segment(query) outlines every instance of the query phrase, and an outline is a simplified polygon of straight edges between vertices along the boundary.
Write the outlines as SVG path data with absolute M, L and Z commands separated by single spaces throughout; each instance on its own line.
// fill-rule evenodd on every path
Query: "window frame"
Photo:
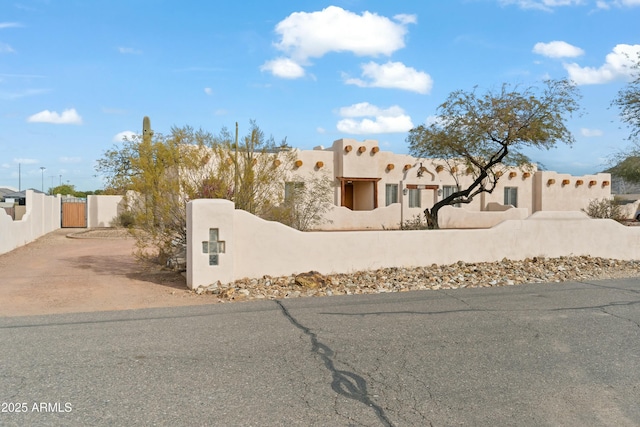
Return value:
M 454 193 L 458 191 L 460 191 L 460 186 L 456 185 L 443 185 L 442 188 L 442 199 L 444 199 Z M 460 203 L 457 203 L 452 206 L 458 207 L 462 207 Z M 450 192 L 448 191 L 451 190 Z
M 410 188 L 409 190 L 408 188 L 408 207 L 411 208 L 421 208 L 421 198 L 422 190 L 420 189 L 414 189 Z
M 387 183 L 385 186 L 385 206 L 389 206 L 389 205 L 394 203 L 398 203 L 399 199 L 398 193 L 399 185 L 397 184 L 393 184 Z M 391 199 L 394 199 L 394 201 L 390 201 L 390 189 L 391 191 Z
M 515 187 L 512 186 L 508 187 L 504 187 L 504 203 L 503 203 L 505 206 L 510 205 L 516 208 L 518 207 L 518 187 Z M 513 197 L 515 199 L 515 203 L 510 203 L 510 202 Z

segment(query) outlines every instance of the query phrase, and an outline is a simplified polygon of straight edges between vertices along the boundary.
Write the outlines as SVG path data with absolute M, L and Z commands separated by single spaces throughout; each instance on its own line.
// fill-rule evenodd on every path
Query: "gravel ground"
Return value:
M 434 265 L 415 268 L 389 268 L 345 274 L 322 275 L 316 272 L 280 277 L 265 276 L 260 279 L 242 279 L 229 284 L 216 283 L 206 287 L 199 288 L 193 292 L 203 295 L 211 294 L 223 302 L 258 299 L 272 299 L 301 297 L 400 292 L 419 290 L 429 290 L 511 286 L 529 283 L 542 283 L 617 278 L 640 277 L 640 261 L 624 261 L 583 256 L 579 257 L 544 258 L 538 257 L 521 261 L 505 260 L 491 263 L 467 263 L 461 262 L 445 266 Z

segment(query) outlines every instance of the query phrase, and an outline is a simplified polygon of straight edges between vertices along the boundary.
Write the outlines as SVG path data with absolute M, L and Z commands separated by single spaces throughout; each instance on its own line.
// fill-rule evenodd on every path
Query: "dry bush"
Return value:
M 626 219 L 624 212 L 624 210 L 621 205 L 616 199 L 603 198 L 601 199 L 594 199 L 590 201 L 586 209 L 582 209 L 589 217 L 597 219 L 613 219 L 617 221 L 622 221 Z

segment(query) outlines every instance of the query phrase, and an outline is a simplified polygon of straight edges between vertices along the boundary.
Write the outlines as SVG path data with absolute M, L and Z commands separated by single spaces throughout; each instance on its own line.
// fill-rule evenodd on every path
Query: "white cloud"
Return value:
M 214 93 L 213 92 L 212 88 L 208 87 L 204 88 L 205 95 L 206 94 L 210 96 Z
M 82 158 L 80 157 L 60 157 L 59 160 L 59 162 L 64 163 L 78 163 L 82 162 Z
M 54 111 L 45 110 L 41 112 L 35 114 L 31 116 L 26 120 L 29 122 L 33 122 L 59 124 L 75 124 L 77 125 L 82 124 L 82 119 L 75 109 L 66 109 L 60 114 Z
M 13 166 L 7 163 L 4 163 L 0 165 L 1 168 L 6 169 L 13 168 Z
M 19 23 L 15 22 L 0 22 L 0 29 L 13 28 L 21 27 L 23 26 Z
M 15 158 L 13 159 L 14 163 L 25 164 L 35 164 L 39 163 L 39 160 L 35 159 L 23 158 Z
M 551 41 L 553 42 L 545 43 L 539 42 L 534 45 L 533 52 L 541 55 L 553 58 L 574 57 L 580 56 L 584 54 L 584 50 L 578 47 L 572 45 L 563 41 Z
M 613 51 L 606 56 L 605 63 L 598 68 L 590 67 L 582 67 L 575 63 L 565 64 L 563 65 L 568 72 L 570 79 L 579 85 L 596 84 L 601 84 L 610 82 L 616 80 L 627 80 L 633 77 L 633 68 L 640 54 L 640 45 L 620 44 L 614 47 Z
M 134 54 L 139 55 L 137 54 L 142 54 L 142 51 L 140 50 L 129 47 L 118 47 L 118 49 L 119 53 L 124 54 Z
M 305 75 L 305 71 L 299 64 L 292 60 L 288 58 L 279 58 L 267 62 L 260 67 L 260 71 L 270 71 L 274 75 L 278 77 L 292 79 L 303 77 Z
M 295 12 L 277 24 L 275 30 L 280 39 L 275 45 L 277 49 L 285 53 L 287 58 L 281 58 L 265 63 L 260 69 L 270 71 L 276 76 L 288 78 L 296 78 L 304 76 L 302 66 L 309 65 L 309 58 L 319 58 L 330 52 L 348 52 L 360 56 L 368 56 L 389 55 L 405 46 L 404 38 L 407 32 L 407 25 L 418 22 L 416 16 L 405 14 L 396 15 L 393 19 L 366 11 L 359 15 L 336 6 L 330 6 L 320 11 L 312 12 Z M 288 57 L 289 62 L 284 62 Z
M 381 115 L 391 116 L 400 115 L 404 113 L 403 109 L 398 106 L 393 106 L 387 109 L 382 109 L 374 105 L 367 102 L 362 102 L 346 107 L 340 107 L 339 114 L 343 117 L 363 117 Z
M 8 93 L 0 92 L 0 99 L 12 100 L 30 96 L 33 96 L 49 92 L 49 89 L 26 89 L 26 90 L 19 92 Z
M 322 127 L 317 127 L 316 130 L 317 133 L 321 134 L 325 134 L 326 132 L 326 130 Z
M 524 9 L 536 9 L 546 11 L 552 11 L 554 8 L 562 6 L 578 6 L 583 5 L 587 2 L 584 0 L 499 0 L 499 3 L 503 5 L 510 5 L 514 4 Z
M 417 16 L 412 14 L 398 14 L 393 17 L 394 19 L 402 24 L 417 24 Z
M 404 65 L 403 63 L 390 61 L 384 64 L 378 64 L 372 61 L 362 65 L 362 76 L 368 80 L 353 78 L 347 78 L 344 83 L 353 84 L 362 87 L 369 87 L 392 88 L 406 90 L 424 94 L 428 94 L 431 90 L 433 85 L 433 81 L 429 74 Z
M 596 4 L 599 9 L 603 9 L 608 10 L 613 6 L 618 7 L 631 7 L 640 6 L 640 0 L 612 0 L 608 1 L 604 0 L 598 0 Z
M 580 131 L 581 135 L 585 137 L 598 137 L 603 135 L 603 131 L 598 129 L 581 128 Z
M 126 131 L 120 132 L 113 137 L 112 141 L 118 143 L 123 142 L 125 138 L 129 139 L 130 140 L 134 138 L 137 134 L 135 132 L 126 130 L 128 131 Z
M 352 134 L 373 134 L 406 132 L 414 127 L 410 117 L 406 115 L 403 109 L 398 106 L 393 106 L 386 109 L 382 109 L 366 102 L 364 102 L 345 107 L 340 108 L 339 113 L 344 118 L 337 123 L 337 129 L 343 133 Z M 357 120 L 353 118 L 361 118 L 363 119 Z
M 15 53 L 15 50 L 9 45 L 5 43 L 0 42 L 0 53 Z

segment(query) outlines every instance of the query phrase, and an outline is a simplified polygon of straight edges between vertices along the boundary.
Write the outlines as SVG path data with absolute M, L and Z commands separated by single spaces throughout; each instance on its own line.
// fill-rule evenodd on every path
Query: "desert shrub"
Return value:
M 617 221 L 622 221 L 626 219 L 622 205 L 614 198 L 603 198 L 601 199 L 595 199 L 591 200 L 586 208 L 581 210 L 589 216 L 589 217 L 597 219 L 613 219 Z
M 280 222 L 288 226 L 303 231 L 307 231 L 326 222 L 325 215 L 332 207 L 331 196 L 333 192 L 333 182 L 327 173 L 318 175 L 310 176 L 297 182 L 289 182 L 291 184 L 285 192 L 285 197 L 282 203 L 272 207 L 268 214 L 262 217 L 266 219 Z
M 132 228 L 135 224 L 135 217 L 133 213 L 127 210 L 125 210 L 118 214 L 114 219 L 112 223 L 113 227 Z
M 400 225 L 400 230 L 422 230 L 429 229 L 426 218 L 421 215 L 416 215 L 408 220 L 403 221 Z

